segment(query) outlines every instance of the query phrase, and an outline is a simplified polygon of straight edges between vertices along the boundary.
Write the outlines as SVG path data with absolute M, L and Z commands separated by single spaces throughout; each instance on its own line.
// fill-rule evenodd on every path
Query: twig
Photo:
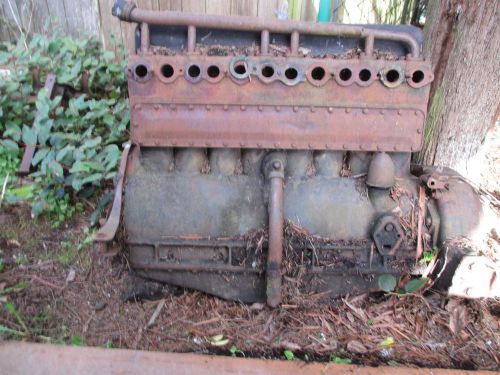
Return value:
M 48 286 L 52 288 L 54 288 L 58 290 L 63 290 L 64 288 L 43 279 L 42 279 L 36 275 L 31 275 L 31 277 L 32 281 L 36 281 L 43 285 Z
M 1 206 L 4 196 L 6 189 L 7 184 L 9 176 L 9 174 L 8 172 L 4 180 L 0 197 L 0 206 Z
M 160 313 L 165 304 L 165 299 L 162 299 L 161 301 L 156 308 L 147 324 L 145 328 L 146 329 L 153 325 Z

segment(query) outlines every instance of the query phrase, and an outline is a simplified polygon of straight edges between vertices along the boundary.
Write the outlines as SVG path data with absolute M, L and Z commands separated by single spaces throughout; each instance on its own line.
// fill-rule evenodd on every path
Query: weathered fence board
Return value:
M 93 35 L 99 37 L 103 42 L 106 48 L 113 49 L 114 45 L 122 44 L 129 50 L 133 48 L 132 37 L 135 30 L 134 25 L 119 21 L 110 14 L 114 0 L 0 0 L 0 40 L 7 40 L 16 41 L 19 37 L 21 31 L 28 34 L 58 31 L 78 37 Z M 271 18 L 276 18 L 276 11 L 283 4 L 284 0 L 135 0 L 136 4 L 141 8 L 157 10 L 173 10 L 203 14 L 256 16 Z M 310 19 L 314 11 L 311 0 L 302 0 L 301 15 L 303 19 Z

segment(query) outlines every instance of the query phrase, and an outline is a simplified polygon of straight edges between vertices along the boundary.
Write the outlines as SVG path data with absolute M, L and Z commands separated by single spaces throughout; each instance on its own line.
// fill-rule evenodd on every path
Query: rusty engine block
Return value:
M 421 57 L 421 31 L 409 26 L 366 25 L 360 26 L 268 20 L 245 17 L 228 17 L 142 10 L 129 2 L 118 0 L 112 12 L 123 21 L 136 22 L 136 52 L 129 57 L 128 71 L 131 114 L 131 144 L 124 149 L 113 209 L 107 222 L 94 238 L 104 244 L 114 238 L 122 216 L 129 263 L 139 276 L 204 291 L 221 297 L 245 302 L 264 301 L 275 307 L 281 302 L 284 275 L 295 283 L 293 288 L 296 293 L 331 296 L 377 290 L 379 275 L 421 272 L 416 261 L 424 247 L 438 246 L 451 239 L 468 235 L 478 223 L 481 207 L 474 190 L 452 171 L 410 165 L 411 153 L 421 149 L 432 72 L 430 62 Z M 453 262 L 441 260 L 440 271 Z

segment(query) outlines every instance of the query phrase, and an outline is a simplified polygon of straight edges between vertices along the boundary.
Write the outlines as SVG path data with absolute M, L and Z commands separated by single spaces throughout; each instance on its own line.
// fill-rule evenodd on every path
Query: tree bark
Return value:
M 476 154 L 488 131 L 494 125 L 500 114 L 500 21 L 499 16 L 500 2 L 496 0 L 451 0 L 445 1 L 429 0 L 424 31 L 425 56 L 431 58 L 434 67 L 435 79 L 432 84 L 423 148 L 419 155 L 419 162 L 428 165 L 441 165 L 460 169 L 470 157 Z

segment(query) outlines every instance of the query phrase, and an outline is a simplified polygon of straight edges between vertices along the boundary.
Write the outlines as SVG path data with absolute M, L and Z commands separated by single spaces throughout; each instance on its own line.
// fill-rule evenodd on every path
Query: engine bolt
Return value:
M 351 109 L 350 108 L 346 108 L 345 111 L 346 113 L 350 113 L 351 111 Z
M 363 114 L 367 114 L 368 112 L 368 108 L 367 110 L 366 108 L 362 110 Z
M 227 104 L 223 106 L 223 108 L 226 112 L 228 109 L 228 105 Z
M 243 111 L 247 110 L 246 109 L 246 106 L 242 105 L 241 107 L 240 105 L 240 110 Z
M 293 109 L 294 112 L 298 112 L 299 108 L 298 106 L 294 106 Z
M 274 161 L 272 165 L 272 166 L 275 170 L 279 170 L 281 167 L 281 163 L 278 161 Z
M 418 128 L 417 131 L 418 134 L 422 134 L 420 133 L 422 132 L 420 128 Z
M 389 224 L 386 224 L 384 229 L 386 230 L 384 231 L 390 232 L 394 230 L 394 225 L 392 223 L 388 223 Z
M 332 113 L 333 111 L 333 107 L 329 107 L 328 110 L 329 113 Z

